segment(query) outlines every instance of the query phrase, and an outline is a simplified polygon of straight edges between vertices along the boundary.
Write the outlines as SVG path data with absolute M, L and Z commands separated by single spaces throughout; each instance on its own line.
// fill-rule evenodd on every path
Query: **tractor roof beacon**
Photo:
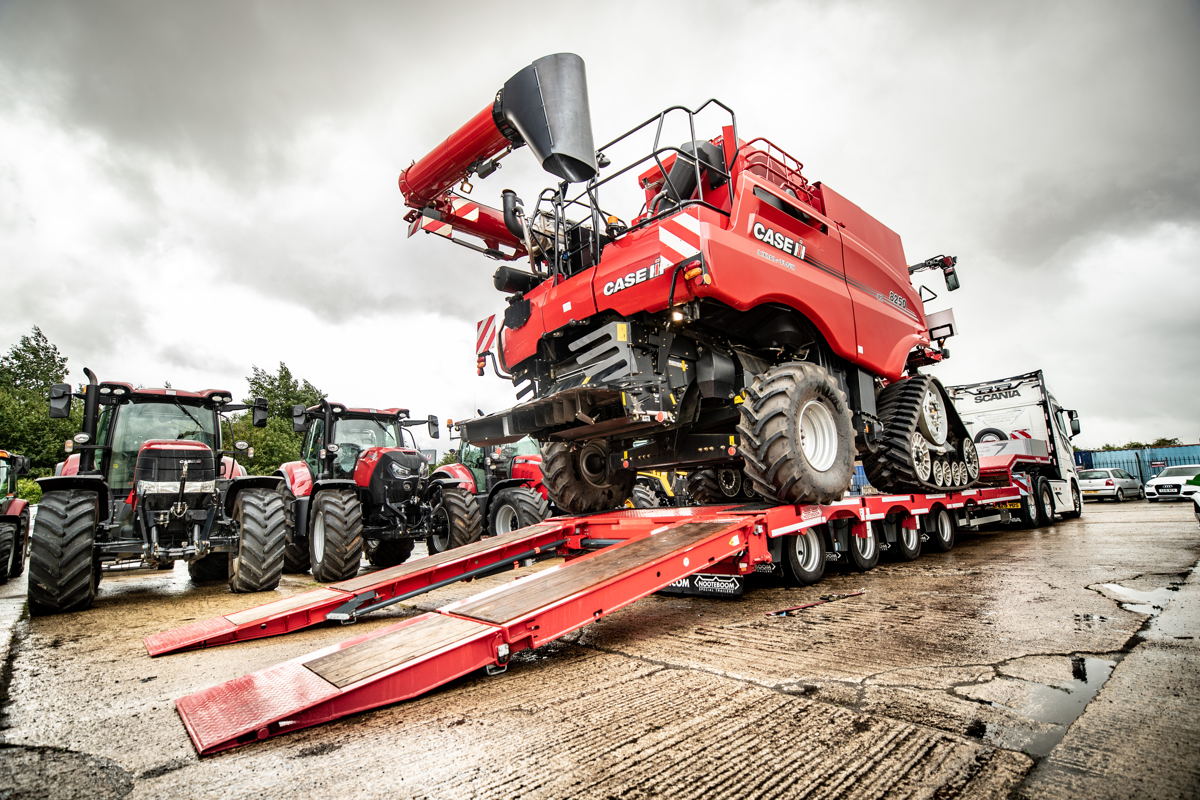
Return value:
M 43 494 L 30 543 L 29 601 L 32 613 L 45 614 L 86 609 L 95 599 L 103 562 L 136 557 L 153 566 L 168 566 L 177 559 L 187 561 L 193 581 L 226 580 L 234 593 L 274 589 L 281 577 L 284 540 L 283 509 L 277 477 L 249 476 L 234 456 L 248 447 L 242 442 L 232 451 L 223 450 L 220 414 L 250 409 L 256 426 L 266 425 L 266 400 L 259 398 L 251 405 L 234 404 L 230 393 L 221 389 L 190 392 L 171 389 L 140 389 L 121 382 L 101 382 L 86 368 L 87 383 L 76 393 L 68 383 L 51 387 L 49 416 L 67 419 L 73 398 L 83 400 L 83 429 L 67 443 L 69 456 L 57 466 L 55 476 L 39 479 Z
M 638 469 L 711 467 L 740 469 L 755 496 L 784 503 L 830 502 L 850 487 L 854 457 L 861 456 L 872 484 L 886 492 L 954 490 L 971 486 L 979 475 L 974 445 L 940 382 L 918 371 L 947 357 L 944 341 L 955 332 L 951 311 L 927 316 L 922 305 L 934 292 L 913 287 L 912 273 L 940 269 L 950 290 L 959 287 L 954 257 L 938 256 L 908 267 L 898 235 L 827 185 L 808 181 L 798 161 L 765 138 L 741 139 L 733 110 L 713 99 L 694 109 L 674 105 L 598 148 L 593 145 L 583 60 L 571 53 L 540 58 L 507 81 L 491 104 L 400 176 L 412 233 L 425 229 L 503 262 L 493 277 L 508 303 L 499 337 L 481 337 L 477 365 L 481 374 L 488 360 L 518 387 L 519 406 L 462 423 L 465 438 L 480 444 L 508 443 L 528 434 L 543 442 L 545 478 L 553 503 L 570 514 L 599 510 L 625 502 Z M 512 191 L 504 190 L 500 209 L 480 204 L 452 188 L 495 172 L 506 153 L 525 146 L 560 183 L 542 192 L 531 212 Z M 633 215 L 613 214 L 601 201 L 617 180 L 634 181 L 645 200 Z M 688 131 L 688 141 L 664 144 L 663 127 L 677 124 Z M 639 155 L 630 163 L 612 164 L 610 155 L 633 148 Z M 718 127 L 696 136 L 716 116 Z

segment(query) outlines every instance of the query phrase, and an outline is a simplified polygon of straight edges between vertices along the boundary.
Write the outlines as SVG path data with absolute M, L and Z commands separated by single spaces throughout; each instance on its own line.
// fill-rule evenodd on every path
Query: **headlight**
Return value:
M 422 477 L 428 476 L 430 469 L 428 462 L 422 461 L 418 470 L 418 475 Z
M 388 463 L 389 470 L 393 477 L 398 478 L 403 478 L 408 477 L 412 474 L 409 468 L 393 461 Z

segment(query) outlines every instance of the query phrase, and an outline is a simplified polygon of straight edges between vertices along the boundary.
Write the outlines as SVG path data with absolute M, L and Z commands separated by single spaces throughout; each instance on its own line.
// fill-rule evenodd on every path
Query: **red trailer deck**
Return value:
M 739 576 L 773 566 L 783 537 L 829 536 L 833 552 L 840 549 L 832 527 L 854 537 L 876 536 L 885 547 L 904 529 L 934 535 L 925 519 L 944 511 L 962 524 L 1005 517 L 997 506 L 1021 500 L 1027 491 L 1010 461 L 983 465 L 985 477 L 994 485 L 944 494 L 855 496 L 824 506 L 712 506 L 684 509 L 630 509 L 578 517 L 556 518 L 515 532 L 224 617 L 203 621 L 146 639 L 151 654 L 280 634 L 329 620 L 349 621 L 380 606 L 552 550 L 567 558 L 566 562 L 420 615 L 181 698 L 176 707 L 198 752 L 204 755 L 417 696 L 479 668 L 503 669 L 513 653 L 545 644 L 697 572 Z M 896 525 L 872 527 L 884 519 Z

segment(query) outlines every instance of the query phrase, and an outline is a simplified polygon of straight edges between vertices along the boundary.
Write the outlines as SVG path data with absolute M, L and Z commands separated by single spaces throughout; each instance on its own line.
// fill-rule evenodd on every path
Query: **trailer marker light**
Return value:
M 691 280 L 701 275 L 703 271 L 701 267 L 697 266 L 686 271 L 683 276 L 685 280 Z

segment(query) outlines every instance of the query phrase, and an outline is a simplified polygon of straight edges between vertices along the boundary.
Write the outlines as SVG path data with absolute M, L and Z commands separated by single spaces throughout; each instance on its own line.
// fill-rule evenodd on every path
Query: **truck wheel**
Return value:
M 399 539 L 377 540 L 373 542 L 367 542 L 365 549 L 368 563 L 377 568 L 384 568 L 398 565 L 405 562 L 411 555 L 415 544 L 413 539 Z
M 596 439 L 579 447 L 571 443 L 551 442 L 543 445 L 543 481 L 549 492 L 551 501 L 565 513 L 575 514 L 619 508 L 630 495 L 635 481 L 635 473 L 629 470 L 611 470 L 608 463 L 608 444 Z
M 499 535 L 539 523 L 549 515 L 548 503 L 537 491 L 524 487 L 514 487 L 499 491 L 489 506 L 488 519 L 488 531 L 490 535 Z M 635 486 L 634 493 L 635 501 L 638 488 L 646 488 Z
M 1070 485 L 1072 497 L 1073 510 L 1061 512 L 1061 516 L 1065 519 L 1076 519 L 1081 517 L 1083 507 L 1081 493 L 1077 484 L 1073 480 Z
M 431 533 L 427 540 L 427 547 L 431 555 L 477 541 L 481 538 L 483 531 L 483 522 L 478 503 L 475 496 L 461 489 L 442 488 L 434 506 L 430 521 Z
M 1005 441 L 1009 438 L 1006 433 L 996 428 L 985 428 L 977 433 L 974 439 L 974 443 L 988 443 L 1000 441 Z
M 277 587 L 283 571 L 286 529 L 283 501 L 277 491 L 261 488 L 248 488 L 240 492 L 234 500 L 233 517 L 240 527 L 238 550 L 229 559 L 229 587 L 232 592 L 241 593 L 273 590 Z
M 308 550 L 313 578 L 320 582 L 331 582 L 349 579 L 357 574 L 362 560 L 363 542 L 363 525 L 361 503 L 353 491 L 328 489 L 318 493 L 312 504 L 309 532 Z
M 849 407 L 845 394 L 829 372 L 816 364 L 801 362 L 789 362 L 772 367 L 753 381 L 740 407 L 739 434 L 745 474 L 752 482 L 754 490 L 764 497 L 784 503 L 828 503 L 841 498 L 851 485 L 854 442 Z
M 1037 526 L 1046 526 L 1054 524 L 1054 502 L 1053 491 L 1048 480 L 1040 477 L 1035 485 L 1035 501 L 1036 522 Z M 1123 499 L 1119 497 L 1119 501 Z
M 94 541 L 98 515 L 97 497 L 94 493 L 66 490 L 45 492 L 40 504 L 31 541 L 28 594 L 31 614 L 42 615 L 84 609 L 93 604 L 99 579 L 99 565 L 94 552 Z
M 928 544 L 931 550 L 938 552 L 947 552 L 955 546 L 957 531 L 957 524 L 949 511 L 944 508 L 939 508 L 927 517 Z
M 814 526 L 803 533 L 785 536 L 783 543 L 785 572 L 794 584 L 804 586 L 814 584 L 820 581 L 824 574 L 826 564 L 825 525 Z
M 188 562 L 188 570 L 190 578 L 193 583 L 202 584 L 221 582 L 229 580 L 230 560 L 228 553 L 210 553 L 204 557 Z
M 896 516 L 885 519 L 882 523 L 885 528 L 895 532 L 895 544 L 889 550 L 889 555 L 898 561 L 911 562 L 920 557 L 922 544 L 920 532 L 917 528 L 906 528 Z
M 22 513 L 15 533 L 14 544 L 15 555 L 9 573 L 9 577 L 18 577 L 24 572 L 30 531 L 30 521 L 28 511 Z
M 631 494 L 631 500 L 633 508 L 655 508 L 661 506 L 661 501 L 658 495 L 652 488 L 641 483 L 636 483 Z
M 875 526 L 867 524 L 867 536 L 861 537 L 851 534 L 848 551 L 849 563 L 852 569 L 859 572 L 866 572 L 876 567 L 880 559 L 880 548 Z
M 10 577 L 16 555 L 18 525 L 11 523 L 0 523 L 0 585 L 7 583 Z
M 283 573 L 288 574 L 301 574 L 307 572 L 310 568 L 307 536 L 297 530 L 295 507 L 296 500 L 289 490 L 284 489 L 281 493 L 285 512 L 286 535 L 285 540 Z

